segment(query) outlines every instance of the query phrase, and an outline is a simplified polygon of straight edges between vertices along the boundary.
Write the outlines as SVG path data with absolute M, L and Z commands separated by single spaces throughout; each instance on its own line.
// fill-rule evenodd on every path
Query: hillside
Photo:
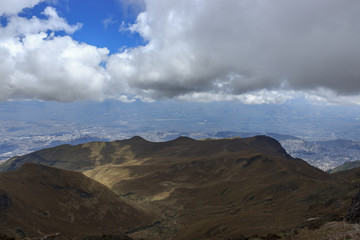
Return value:
M 181 137 L 172 141 L 155 143 L 136 137 L 126 140 L 110 142 L 93 142 L 75 146 L 65 145 L 39 151 L 20 157 L 13 158 L 1 166 L 2 170 L 15 170 L 26 162 L 34 162 L 65 169 L 81 171 L 87 176 L 105 185 L 125 201 L 158 214 L 158 221 L 146 227 L 125 232 L 133 238 L 142 237 L 149 239 L 229 239 L 258 234 L 263 236 L 269 233 L 276 233 L 306 226 L 343 218 L 352 199 L 359 189 L 352 182 L 359 177 L 353 175 L 344 177 L 330 175 L 314 167 L 299 159 L 295 159 L 288 155 L 278 142 L 270 137 L 257 136 L 249 138 L 213 139 L 197 141 L 186 137 Z
M 319 140 L 313 141 L 303 139 L 289 135 L 278 134 L 276 133 L 264 132 L 263 134 L 278 140 L 290 155 L 296 158 L 300 158 L 312 165 L 325 171 L 332 169 L 343 164 L 344 162 L 360 160 L 360 142 L 356 140 L 345 140 L 341 139 L 322 141 Z M 260 133 L 238 132 L 218 132 L 213 136 L 218 138 L 241 137 L 251 137 L 259 134 Z
M 168 162 L 172 159 L 192 159 L 200 157 L 239 152 L 260 152 L 272 155 L 286 157 L 287 153 L 276 140 L 263 136 L 258 136 L 250 138 L 240 138 L 204 141 L 197 141 L 187 137 L 180 137 L 174 140 L 166 142 L 150 142 L 138 136 L 129 139 L 110 142 L 93 142 L 77 145 L 63 145 L 38 151 L 19 157 L 15 157 L 0 165 L 0 171 L 9 171 L 17 169 L 25 162 L 30 162 L 42 164 L 70 170 L 78 170 L 82 171 L 92 169 L 97 166 L 102 166 L 106 164 L 120 164 L 135 160 L 138 162 L 147 160 L 163 162 Z
M 349 170 L 360 167 L 360 160 L 356 161 L 352 161 L 346 162 L 343 164 L 335 168 L 331 169 L 328 171 L 326 172 L 331 173 L 335 173 L 337 172 Z
M 62 237 L 66 238 L 81 237 L 105 234 L 122 234 L 125 232 L 139 227 L 151 223 L 153 217 L 141 210 L 130 205 L 122 200 L 105 186 L 93 180 L 88 178 L 81 173 L 57 169 L 41 165 L 26 163 L 18 170 L 0 174 L 0 233 L 10 236 L 21 237 L 30 236 L 42 236 L 47 234 L 60 232 Z

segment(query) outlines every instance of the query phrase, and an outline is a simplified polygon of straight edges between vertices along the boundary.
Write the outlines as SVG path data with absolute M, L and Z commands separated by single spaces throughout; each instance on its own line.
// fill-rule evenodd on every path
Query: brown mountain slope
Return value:
M 338 172 L 349 170 L 360 167 L 360 161 L 358 160 L 356 161 L 354 161 L 346 162 L 341 165 L 327 171 L 328 173 L 332 174 Z
M 287 156 L 286 152 L 277 141 L 271 138 L 263 136 L 248 138 L 240 138 L 204 141 L 198 141 L 185 137 L 180 137 L 172 141 L 155 143 L 147 141 L 140 137 L 135 137 L 125 140 L 109 142 L 93 142 L 74 146 L 70 145 L 63 145 L 38 151 L 19 157 L 15 157 L 0 165 L 0 171 L 9 171 L 17 169 L 25 162 L 32 162 L 64 169 L 73 170 L 85 170 L 92 169 L 97 166 L 102 166 L 106 164 L 120 164 L 136 160 L 136 162 L 145 162 L 148 160 L 162 162 L 166 162 L 181 159 L 192 159 L 222 153 L 231 153 L 244 151 L 251 152 L 260 152 L 275 156 Z
M 320 222 L 344 216 L 351 200 L 358 190 L 356 185 L 352 184 L 350 178 L 343 180 L 325 173 L 309 165 L 304 161 L 290 157 L 276 140 L 263 136 L 256 137 L 197 141 L 189 138 L 182 137 L 172 141 L 160 143 L 149 142 L 139 137 L 108 143 L 97 142 L 74 146 L 67 145 L 40 151 L 21 157 L 13 158 L 2 166 L 3 170 L 14 169 L 29 161 L 70 169 L 81 170 L 86 175 L 102 183 L 129 202 L 154 211 L 161 215 L 159 222 L 148 227 L 128 232 L 132 237 L 146 237 L 150 239 L 213 239 L 236 238 L 241 235 L 250 236 L 254 234 L 266 235 L 313 223 L 306 219 L 315 219 Z
M 301 160 L 291 158 L 275 140 L 261 136 L 256 138 L 242 139 L 231 139 L 199 141 L 184 138 L 168 143 L 162 148 L 155 148 L 152 154 L 146 155 L 137 154 L 136 161 L 127 161 L 117 164 L 106 164 L 84 172 L 88 176 L 97 180 L 107 185 L 118 194 L 127 196 L 130 201 L 142 200 L 137 203 L 146 205 L 150 202 L 151 206 L 162 210 L 166 209 L 167 219 L 176 219 L 174 228 L 164 229 L 168 232 L 179 231 L 174 238 L 183 239 L 212 239 L 235 238 L 241 235 L 250 236 L 256 233 L 265 235 L 270 232 L 276 233 L 306 224 L 306 219 L 316 218 L 320 221 L 326 221 L 336 215 L 340 216 L 345 215 L 352 196 L 356 193 L 357 189 L 352 185 L 345 183 L 339 183 L 329 175 L 309 165 Z M 150 143 L 148 146 L 143 147 L 143 152 L 151 152 Z M 163 236 L 173 237 L 165 232 Z
M 216 155 L 208 158 L 165 164 L 145 164 L 133 166 L 112 166 L 100 167 L 101 171 L 97 172 L 99 168 L 85 172 L 89 176 L 105 183 L 110 183 L 110 175 L 114 182 L 118 172 L 127 173 L 126 179 L 123 174 L 114 184 L 108 184 L 112 189 L 119 194 L 128 196 L 129 200 L 145 199 L 160 209 L 166 209 L 169 219 L 179 219 L 176 223 L 182 225 L 176 237 L 180 239 L 223 238 L 236 237 L 241 234 L 245 235 L 274 233 L 300 226 L 309 218 L 328 218 L 335 214 L 341 215 L 345 214 L 352 196 L 347 196 L 347 191 L 354 191 L 351 186 L 339 185 L 328 175 L 312 167 L 300 160 L 284 158 L 276 158 L 260 154 L 236 153 L 238 154 Z
M 119 234 L 139 227 L 151 223 L 151 218 L 145 212 L 130 205 L 119 199 L 119 197 L 103 185 L 87 177 L 80 173 L 52 168 L 41 165 L 31 164 L 28 163 L 22 166 L 19 170 L 0 174 L 0 232 L 9 236 L 21 237 L 26 236 L 42 236 L 51 233 L 61 232 L 62 237 L 67 238 L 106 234 Z
M 337 172 L 330 174 L 334 177 L 335 177 L 340 180 L 344 181 L 351 182 L 354 184 L 360 184 L 360 167 L 356 168 L 355 168 L 347 170 Z

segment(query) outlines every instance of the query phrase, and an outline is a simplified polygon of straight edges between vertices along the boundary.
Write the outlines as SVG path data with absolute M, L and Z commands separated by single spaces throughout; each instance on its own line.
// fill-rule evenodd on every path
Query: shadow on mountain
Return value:
M 38 163 L 63 169 L 80 171 L 93 180 L 91 185 L 95 185 L 95 180 L 106 186 L 106 192 L 109 196 L 106 202 L 95 201 L 91 207 L 111 209 L 110 219 L 116 215 L 118 219 L 109 225 L 95 214 L 106 210 L 96 210 L 92 219 L 84 213 L 91 209 L 89 203 L 100 194 L 83 187 L 88 185 L 88 178 L 74 187 L 68 184 L 55 182 L 56 172 L 47 179 L 27 174 L 26 183 L 40 189 L 45 188 L 49 191 L 41 203 L 36 203 L 33 211 L 23 207 L 24 220 L 39 219 L 48 233 L 57 229 L 50 228 L 61 222 L 65 227 L 69 222 L 69 212 L 80 220 L 87 221 L 89 227 L 83 229 L 79 226 L 78 234 L 83 234 L 87 228 L 93 230 L 92 234 L 99 233 L 96 228 L 102 226 L 102 233 L 109 229 L 110 233 L 118 226 L 132 238 L 159 239 L 235 239 L 241 236 L 249 237 L 255 235 L 265 236 L 302 228 L 319 228 L 322 224 L 336 220 L 340 220 L 345 217 L 352 198 L 356 195 L 360 181 L 360 174 L 354 171 L 331 175 L 311 166 L 302 160 L 292 158 L 273 137 L 257 136 L 249 138 L 195 140 L 185 137 L 180 137 L 172 141 L 155 143 L 136 137 L 126 140 L 110 142 L 93 142 L 75 146 L 65 145 L 39 151 L 23 156 L 13 158 L 0 166 L 3 171 L 16 170 L 26 162 Z M 0 208 L 4 208 L 7 217 L 20 216 L 20 209 L 10 214 L 9 210 L 26 203 L 17 203 L 19 198 L 16 194 L 26 190 L 12 192 L 3 188 L 12 182 L 16 182 L 15 178 L 0 185 Z M 28 196 L 42 195 L 34 190 L 23 200 L 28 204 L 35 201 Z M 0 177 L 16 175 L 25 170 L 21 169 L 13 172 L 2 173 Z M 85 211 L 77 201 L 87 202 L 89 209 Z M 138 209 L 145 209 L 154 213 L 153 218 Z M 69 207 L 62 212 L 58 209 L 67 202 Z M 58 201 L 57 196 L 62 200 L 62 205 L 48 203 Z M 59 219 L 52 221 L 55 212 L 59 211 Z M 24 164 L 25 168 L 42 168 Z M 16 226 L 27 225 L 23 222 L 18 222 Z M 49 168 L 52 171 L 71 172 Z M 120 219 L 132 219 L 129 223 Z M 137 205 L 137 210 L 129 205 Z M 119 207 L 127 202 L 128 206 Z M 110 206 L 108 202 L 117 203 Z M 65 191 L 59 196 L 55 194 Z M 74 173 L 84 178 L 80 173 Z

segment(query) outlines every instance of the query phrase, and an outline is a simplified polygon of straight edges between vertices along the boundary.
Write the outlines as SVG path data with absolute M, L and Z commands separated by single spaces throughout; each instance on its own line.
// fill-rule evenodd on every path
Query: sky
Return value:
M 280 104 L 295 99 L 322 104 L 360 104 L 360 2 L 356 0 L 304 0 L 300 1 L 278 0 L 161 0 L 0 0 L 1 25 L 0 30 L 0 101 L 29 99 L 33 100 L 67 102 L 90 100 L 101 101 L 112 99 L 130 103 L 136 101 L 151 102 L 171 100 L 193 102 L 235 101 L 247 104 Z

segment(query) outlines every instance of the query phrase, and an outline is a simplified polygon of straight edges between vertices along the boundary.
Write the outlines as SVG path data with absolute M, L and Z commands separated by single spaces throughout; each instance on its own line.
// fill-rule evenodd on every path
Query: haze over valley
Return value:
M 1 113 L 0 120 L 1 124 L 0 131 L 3 137 L 0 141 L 0 162 L 17 155 L 23 155 L 32 151 L 63 144 L 76 144 L 94 141 L 111 141 L 140 136 L 148 140 L 157 142 L 171 140 L 181 136 L 188 136 L 195 139 L 233 137 L 247 137 L 266 134 L 277 139 L 292 156 L 301 158 L 307 161 L 312 165 L 325 170 L 331 169 L 348 161 L 360 160 L 359 134 L 360 124 L 360 110 L 355 106 L 322 106 L 309 104 L 305 107 L 299 104 L 267 105 L 247 105 L 239 103 L 232 105 L 225 103 L 215 103 L 211 104 L 197 103 L 164 102 L 156 103 L 120 103 L 116 101 L 107 101 L 102 103 L 92 102 L 73 103 L 11 102 L 0 104 Z

